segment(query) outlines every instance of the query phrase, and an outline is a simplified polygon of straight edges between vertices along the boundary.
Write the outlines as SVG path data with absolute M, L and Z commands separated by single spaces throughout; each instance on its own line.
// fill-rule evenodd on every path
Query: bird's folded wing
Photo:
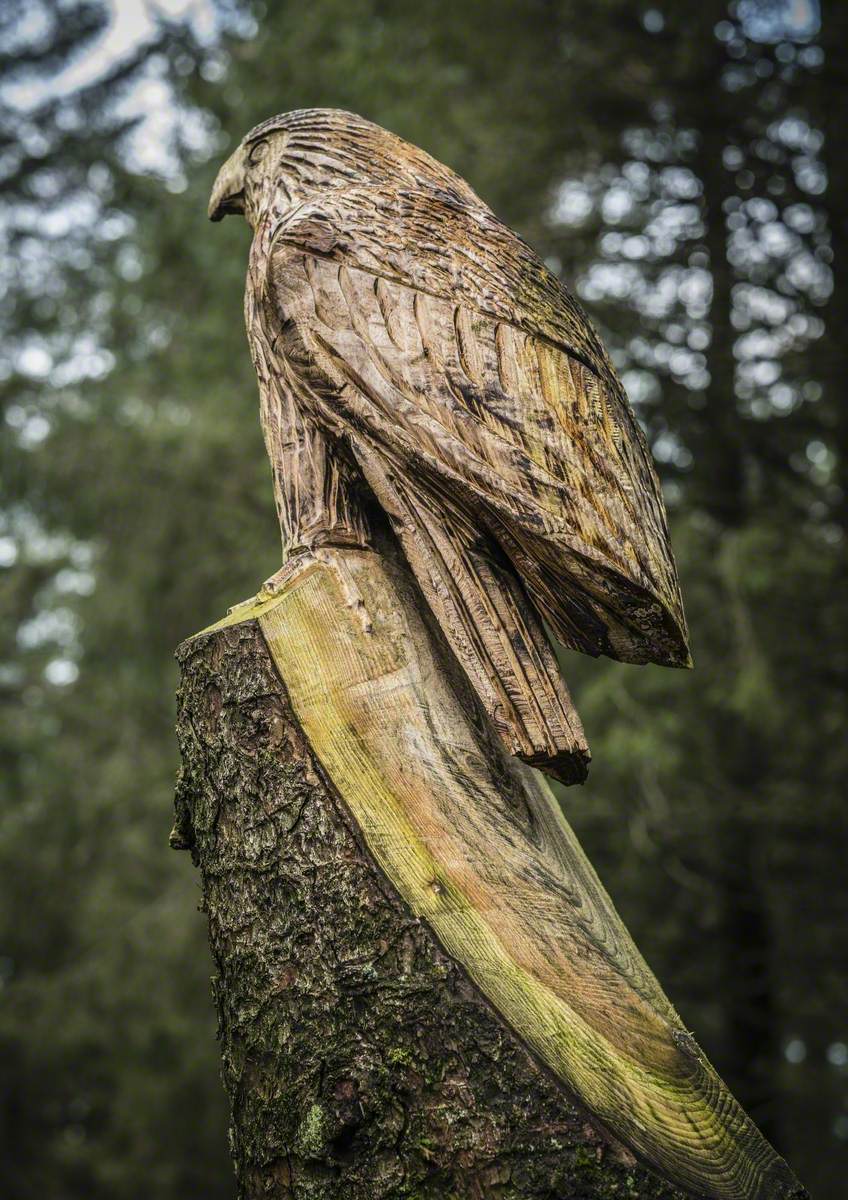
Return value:
M 400 470 L 416 471 L 425 486 L 459 500 L 504 545 L 541 612 L 565 643 L 583 651 L 635 662 L 688 663 L 686 629 L 659 487 L 646 445 L 602 351 L 595 353 L 593 335 L 586 338 L 581 357 L 546 335 L 476 307 L 464 298 L 465 286 L 443 296 L 424 289 L 421 264 L 433 256 L 426 246 L 410 247 L 420 284 L 398 278 L 400 259 L 387 254 L 384 274 L 370 251 L 370 267 L 364 269 L 324 215 L 311 213 L 280 229 L 270 259 L 265 302 L 331 388 L 314 379 L 316 402 L 326 405 L 326 417 L 358 432 Z M 491 289 L 480 294 L 493 307 L 504 307 Z M 444 287 L 443 273 L 433 271 L 432 288 Z

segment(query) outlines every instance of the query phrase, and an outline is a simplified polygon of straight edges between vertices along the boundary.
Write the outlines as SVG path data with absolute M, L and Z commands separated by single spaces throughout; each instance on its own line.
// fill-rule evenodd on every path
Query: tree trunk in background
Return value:
M 694 501 L 724 527 L 735 528 L 744 523 L 747 505 L 743 433 L 736 403 L 734 344 L 737 337 L 731 322 L 733 275 L 727 256 L 727 236 L 725 202 L 734 194 L 733 181 L 723 164 L 723 152 L 732 138 L 730 119 L 721 109 L 722 91 L 719 81 L 720 61 L 717 53 L 715 66 L 700 96 L 711 94 L 711 108 L 692 124 L 698 130 L 699 146 L 695 168 L 703 187 L 704 244 L 707 251 L 712 284 L 712 296 L 709 315 L 711 339 L 707 354 L 710 381 L 696 427 L 697 436 L 692 445 L 694 457 Z
M 822 201 L 827 211 L 833 258 L 833 290 L 826 312 L 826 334 L 816 352 L 825 356 L 827 370 L 822 373 L 827 391 L 825 398 L 834 427 L 833 445 L 838 457 L 835 481 L 840 489 L 839 501 L 833 508 L 844 535 L 848 533 L 848 409 L 843 392 L 848 374 L 848 347 L 845 334 L 848 317 L 848 217 L 844 205 L 848 187 L 848 165 L 844 151 L 845 123 L 848 117 L 848 6 L 832 1 L 823 12 L 822 41 L 825 52 L 825 66 L 818 95 L 819 109 L 817 116 L 825 135 L 823 154 L 828 176 L 828 186 Z
M 776 1099 L 777 1083 L 771 1072 L 780 1055 L 780 1035 L 770 976 L 771 932 L 767 902 L 756 868 L 758 830 L 745 820 L 745 806 L 737 802 L 738 795 L 755 795 L 765 767 L 757 753 L 757 734 L 738 712 L 714 712 L 716 751 L 728 786 L 716 801 L 715 832 L 721 934 L 720 997 L 724 1019 L 724 1042 L 721 1065 L 729 1085 L 769 1139 L 781 1145 Z M 691 94 L 691 112 L 681 114 L 681 123 L 697 129 L 699 141 L 695 169 L 703 185 L 704 240 L 712 281 L 710 314 L 711 342 L 706 354 L 710 378 L 693 448 L 692 501 L 711 516 L 726 537 L 745 524 L 749 514 L 744 424 L 736 403 L 735 331 L 732 322 L 734 273 L 727 255 L 726 201 L 739 192 L 722 158 L 726 147 L 742 140 L 736 130 L 741 116 L 735 99 L 721 84 L 721 73 L 727 61 L 724 49 L 711 33 L 719 8 L 703 13 L 702 45 L 711 48 L 704 59 L 704 69 Z
M 413 917 L 371 859 L 298 726 L 255 619 L 200 635 L 179 651 L 182 674 L 178 731 L 184 764 L 178 789 L 174 846 L 190 849 L 200 869 L 216 975 L 213 988 L 218 1013 L 225 1085 L 232 1105 L 231 1142 L 241 1197 L 373 1200 L 388 1197 L 549 1200 L 639 1195 L 640 1200 L 670 1200 L 681 1195 L 642 1169 L 578 1108 L 496 1014 L 423 923 Z

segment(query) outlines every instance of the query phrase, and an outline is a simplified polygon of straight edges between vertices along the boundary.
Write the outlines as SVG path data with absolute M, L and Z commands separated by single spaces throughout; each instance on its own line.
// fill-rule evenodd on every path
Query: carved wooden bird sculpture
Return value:
M 219 172 L 210 202 L 211 219 L 242 212 L 254 230 L 244 305 L 283 537 L 284 563 L 256 611 L 309 742 L 356 818 L 374 856 L 416 915 L 423 916 L 499 1011 L 604 1124 L 673 1180 L 699 1195 L 731 1200 L 765 1200 L 804 1195 L 788 1168 L 756 1130 L 695 1044 L 631 940 L 542 779 L 506 757 L 467 692 L 439 669 L 448 645 L 509 753 L 572 782 L 585 777 L 588 752 L 543 625 L 570 647 L 627 661 L 688 665 L 687 635 L 660 491 L 647 448 L 610 361 L 588 321 L 562 284 L 454 173 L 402 139 L 348 112 L 304 110 L 274 118 L 252 130 Z M 423 619 L 393 538 L 397 538 L 444 640 Z
M 367 544 L 377 522 L 368 510 L 376 502 L 389 517 L 433 613 L 509 751 L 570 783 L 584 779 L 589 756 L 582 729 L 560 675 L 542 622 L 568 647 L 633 663 L 689 664 L 686 627 L 661 494 L 648 449 L 612 364 L 588 320 L 562 283 L 456 174 L 416 147 L 360 117 L 333 110 L 302 110 L 276 117 L 253 129 L 218 174 L 208 210 L 212 219 L 243 212 L 254 230 L 246 295 L 247 328 L 260 385 L 263 429 L 272 464 L 286 560 L 300 549 L 325 544 Z

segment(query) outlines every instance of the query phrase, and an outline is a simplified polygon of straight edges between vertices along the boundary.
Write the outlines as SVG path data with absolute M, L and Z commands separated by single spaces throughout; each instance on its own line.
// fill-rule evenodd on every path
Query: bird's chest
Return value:
M 274 225 L 269 231 L 258 231 L 251 248 L 246 283 L 244 304 L 246 329 L 252 358 L 259 385 L 263 425 L 275 419 L 274 412 L 295 404 L 302 417 L 308 418 L 328 433 L 337 434 L 341 431 L 335 411 L 336 384 L 325 376 L 309 346 L 302 330 L 308 325 L 308 312 L 304 312 L 306 288 L 302 256 L 296 255 L 293 263 L 281 262 L 279 254 L 271 261 Z
M 279 389 L 285 386 L 286 356 L 280 352 L 274 326 L 268 319 L 265 282 L 270 248 L 270 231 L 261 229 L 255 235 L 249 256 L 244 298 L 244 311 L 245 325 L 250 351 L 263 402 L 270 400 Z

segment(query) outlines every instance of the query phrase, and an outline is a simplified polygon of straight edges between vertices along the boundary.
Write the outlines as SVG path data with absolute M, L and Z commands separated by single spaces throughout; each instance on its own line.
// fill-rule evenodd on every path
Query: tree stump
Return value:
M 460 965 L 445 953 L 428 927 L 405 904 L 369 853 L 357 826 L 315 756 L 298 723 L 255 616 L 201 634 L 180 646 L 179 738 L 183 760 L 172 845 L 189 850 L 200 871 L 216 974 L 213 982 L 226 1086 L 232 1109 L 230 1136 L 240 1199 L 450 1200 L 607 1200 L 671 1200 L 682 1195 L 642 1167 L 589 1116 L 501 1019 Z
M 667 1189 L 623 1163 L 605 1129 L 670 1184 L 713 1200 L 778 1200 L 805 1194 L 790 1171 L 725 1088 L 642 958 L 547 785 L 534 770 L 508 755 L 402 561 L 385 551 L 329 546 L 301 553 L 286 566 L 281 592 L 238 606 L 225 620 L 183 646 L 180 726 L 184 764 L 173 844 L 191 848 L 202 873 L 214 957 L 225 1075 L 233 1106 L 233 1144 L 243 1196 L 479 1197 L 668 1196 Z

